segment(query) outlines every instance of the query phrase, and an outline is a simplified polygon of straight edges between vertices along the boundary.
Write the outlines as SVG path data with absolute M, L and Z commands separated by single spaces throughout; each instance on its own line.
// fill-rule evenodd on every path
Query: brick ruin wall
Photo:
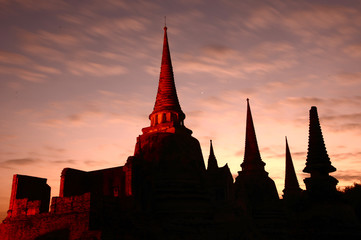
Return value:
M 50 211 L 49 210 L 50 194 L 50 188 L 47 184 L 47 179 L 15 174 L 13 177 L 12 190 L 10 200 L 9 208 L 7 217 L 15 217 L 19 215 L 33 215 Z
M 29 240 L 39 239 L 52 239 L 54 235 L 58 239 L 101 239 L 101 232 L 98 228 L 98 222 L 90 220 L 97 218 L 102 208 L 99 199 L 122 199 L 132 194 L 131 183 L 131 166 L 128 162 L 125 166 L 112 168 L 88 172 L 67 168 L 62 171 L 61 182 L 59 197 L 53 197 L 51 203 L 49 213 L 50 188 L 46 183 L 47 179 L 21 175 L 14 175 L 13 179 L 12 190 L 7 218 L 0 225 L 0 240 L 19 239 Z
M 90 229 L 91 201 L 91 193 L 86 193 L 80 196 L 62 197 L 64 198 L 54 197 L 52 199 L 51 211 L 47 213 L 42 213 L 34 215 L 18 215 L 15 217 L 5 219 L 3 223 L 5 223 L 0 225 L 0 240 L 16 239 L 31 240 L 38 238 L 41 239 L 41 236 L 51 235 L 52 232 L 57 233 L 56 237 L 63 234 L 64 239 L 80 239 L 78 238 L 86 239 L 92 237 L 95 239 L 100 239 L 101 233 L 100 231 Z

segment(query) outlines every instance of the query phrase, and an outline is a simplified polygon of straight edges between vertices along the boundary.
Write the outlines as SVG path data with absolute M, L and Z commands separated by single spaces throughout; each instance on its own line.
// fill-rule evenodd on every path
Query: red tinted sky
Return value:
M 288 138 L 298 178 L 303 188 L 303 170 L 306 158 L 308 130 L 308 112 L 311 106 L 317 105 L 326 144 L 332 163 L 338 170 L 333 175 L 340 181 L 339 186 L 345 186 L 361 180 L 361 152 L 360 148 L 361 120 L 361 1 L 234 1 L 230 0 L 136 1 L 105 0 L 101 1 L 30 1 L 0 0 L 0 105 L 0 216 L 4 216 L 8 206 L 12 177 L 16 173 L 48 178 L 54 196 L 58 195 L 60 172 L 65 167 L 92 170 L 123 165 L 129 155 L 133 154 L 135 142 L 143 127 L 149 126 L 148 116 L 152 111 L 155 99 L 160 66 L 164 19 L 167 15 L 168 34 L 179 100 L 186 115 L 185 125 L 193 130 L 193 134 L 201 143 L 205 160 L 208 158 L 209 140 L 213 139 L 214 149 L 220 166 L 227 163 L 235 175 L 243 158 L 246 111 L 246 97 L 250 99 L 261 154 L 267 170 L 276 183 L 280 194 L 283 190 L 285 145 L 284 136 Z

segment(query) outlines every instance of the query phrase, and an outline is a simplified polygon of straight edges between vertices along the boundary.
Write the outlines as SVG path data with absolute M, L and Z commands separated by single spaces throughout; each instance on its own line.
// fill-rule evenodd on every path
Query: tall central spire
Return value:
M 156 100 L 153 111 L 151 115 L 158 113 L 158 112 L 169 111 L 175 112 L 179 114 L 182 121 L 185 117 L 185 116 L 181 109 L 178 99 L 176 90 L 171 59 L 169 47 L 168 42 L 167 31 L 167 27 L 164 27 L 164 37 L 162 58 L 160 75 L 159 82 L 158 90 Z
M 182 110 L 180 106 L 176 90 L 171 59 L 168 41 L 167 32 L 167 28 L 165 25 L 164 30 L 164 36 L 162 57 L 161 66 L 158 89 L 155 104 L 152 113 L 148 116 L 151 121 L 151 126 L 143 129 L 143 133 L 152 132 L 175 132 L 175 128 L 181 126 L 182 129 L 184 129 L 184 123 L 185 115 Z M 185 130 L 189 133 L 191 133 L 190 129 Z

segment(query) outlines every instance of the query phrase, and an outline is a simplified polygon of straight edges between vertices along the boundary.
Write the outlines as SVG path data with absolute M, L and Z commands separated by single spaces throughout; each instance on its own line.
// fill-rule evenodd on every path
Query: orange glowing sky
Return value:
M 361 120 L 361 1 L 235 1 L 231 0 L 133 1 L 108 0 L 96 1 L 0 0 L 0 102 L 0 217 L 4 218 L 10 196 L 12 175 L 16 173 L 47 178 L 54 197 L 58 195 L 61 170 L 66 167 L 91 170 L 123 165 L 128 156 L 132 155 L 137 138 L 143 127 L 149 126 L 148 116 L 152 111 L 157 89 L 162 49 L 164 16 L 167 16 L 168 35 L 179 100 L 186 117 L 185 124 L 202 145 L 203 155 L 206 162 L 209 151 L 209 139 L 213 140 L 214 150 L 220 166 L 227 163 L 235 176 L 240 169 L 243 158 L 246 112 L 246 97 L 250 100 L 261 155 L 271 178 L 275 180 L 279 194 L 283 194 L 285 138 L 287 134 L 299 182 L 304 189 L 303 179 L 308 175 L 302 173 L 306 159 L 308 135 L 308 112 L 311 106 L 317 106 L 327 149 L 336 172 L 332 174 L 340 181 L 338 186 L 343 187 L 361 181 L 361 152 L 360 148 Z

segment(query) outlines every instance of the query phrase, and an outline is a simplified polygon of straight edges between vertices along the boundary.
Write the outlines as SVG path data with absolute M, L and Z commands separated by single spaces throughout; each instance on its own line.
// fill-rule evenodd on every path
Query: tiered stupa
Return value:
M 326 198 L 332 195 L 336 194 L 336 187 L 338 180 L 328 174 L 337 170 L 332 165 L 325 146 L 317 111 L 317 109 L 314 105 L 310 110 L 309 129 L 309 133 L 308 152 L 306 162 L 306 166 L 303 171 L 312 175 L 308 178 L 304 179 L 306 186 L 307 191 L 310 195 L 322 198 Z
M 143 134 L 138 137 L 134 157 L 134 180 L 137 186 L 134 193 L 144 211 L 148 211 L 159 214 L 173 216 L 180 214 L 184 215 L 191 214 L 195 216 L 203 211 L 206 205 L 205 174 L 205 167 L 199 141 L 191 136 L 192 131 L 184 126 L 185 115 L 180 106 L 176 90 L 167 35 L 167 27 L 164 27 L 164 40 L 161 67 L 158 90 L 153 111 L 149 117 L 150 121 L 150 126 L 142 129 Z
M 193 132 L 184 126 L 185 115 L 180 106 L 176 90 L 175 84 L 172 64 L 169 47 L 167 33 L 167 27 L 164 27 L 164 36 L 163 49 L 159 82 L 155 105 L 154 106 L 153 112 L 148 116 L 151 121 L 151 126 L 147 127 L 142 130 L 144 134 L 148 133 L 161 132 L 169 132 L 173 133 L 177 132 L 182 131 L 190 135 Z

